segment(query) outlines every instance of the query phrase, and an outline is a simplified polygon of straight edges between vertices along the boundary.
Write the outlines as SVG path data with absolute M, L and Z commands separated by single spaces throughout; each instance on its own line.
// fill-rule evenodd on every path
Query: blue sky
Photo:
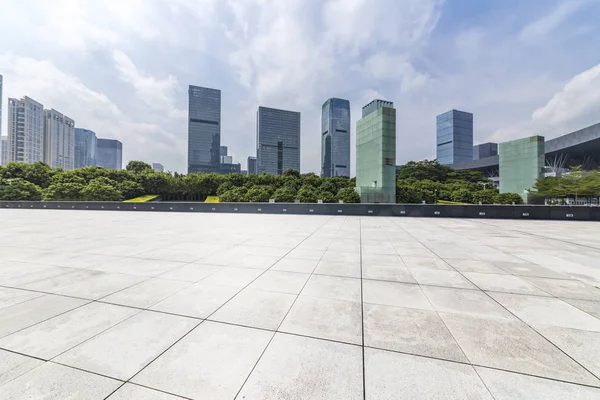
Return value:
M 168 170 L 185 172 L 187 152 L 187 85 L 192 84 L 222 89 L 222 141 L 244 169 L 247 156 L 255 153 L 255 112 L 259 105 L 302 111 L 302 171 L 320 171 L 320 105 L 329 97 L 348 98 L 352 106 L 353 131 L 362 106 L 376 97 L 393 101 L 397 109 L 397 163 L 435 156 L 435 116 L 451 108 L 474 112 L 475 143 L 507 140 L 540 133 L 550 138 L 600 121 L 600 2 L 595 0 L 272 0 L 121 0 L 2 1 L 0 16 L 0 74 L 4 75 L 4 115 L 7 98 L 27 95 L 74 118 L 77 126 L 95 130 L 99 136 L 117 138 L 124 143 L 124 158 L 163 163 Z M 6 116 L 1 130 L 6 133 Z

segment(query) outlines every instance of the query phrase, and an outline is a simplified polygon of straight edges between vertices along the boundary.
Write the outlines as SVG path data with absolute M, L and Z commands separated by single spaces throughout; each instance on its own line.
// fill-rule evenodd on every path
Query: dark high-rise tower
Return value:
M 189 97 L 188 122 L 188 173 L 197 172 L 219 172 L 220 162 L 220 132 L 221 110 L 221 94 L 220 90 L 201 87 L 190 85 L 188 93 Z
M 300 171 L 300 146 L 301 114 L 298 112 L 275 109 L 260 106 L 258 110 L 257 115 L 257 172 L 259 175 L 264 172 L 275 175 L 281 175 L 285 170 L 290 169 Z
M 348 100 L 334 98 L 330 98 L 322 106 L 321 152 L 321 177 L 343 176 L 350 177 L 350 105 Z

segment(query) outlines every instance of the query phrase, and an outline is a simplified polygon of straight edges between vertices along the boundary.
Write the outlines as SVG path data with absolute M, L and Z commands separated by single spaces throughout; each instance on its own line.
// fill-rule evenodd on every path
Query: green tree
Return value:
M 318 188 L 321 184 L 322 180 L 320 177 L 313 173 L 307 173 L 301 175 L 302 186 L 311 186 L 314 188 Z
M 300 172 L 294 169 L 288 169 L 284 171 L 282 176 L 287 177 L 292 177 L 298 179 L 301 177 L 301 176 Z
M 472 193 L 472 202 L 475 204 L 493 204 L 497 193 L 495 190 L 488 189 Z
M 452 193 L 452 201 L 466 203 L 471 203 L 473 200 L 472 192 L 465 188 L 462 188 L 453 192 Z
M 338 189 L 335 184 L 331 179 L 323 179 L 323 180 L 319 188 L 319 192 L 328 192 L 332 194 L 332 195 L 338 192 Z
M 229 190 L 223 193 L 220 197 L 220 201 L 223 202 L 244 202 L 248 191 L 245 187 L 238 187 Z
M 270 199 L 273 192 L 272 187 L 265 185 L 261 185 L 259 186 L 255 186 L 249 189 L 245 197 L 247 202 L 268 202 Z
M 360 197 L 359 195 L 353 187 L 347 187 L 339 190 L 337 194 L 337 199 L 342 201 L 345 203 L 360 203 Z
M 219 196 L 220 196 L 224 193 L 235 188 L 236 186 L 231 183 L 230 181 L 226 180 L 218 187 L 216 194 Z
M 397 179 L 407 179 L 412 178 L 418 180 L 427 180 L 441 182 L 446 181 L 448 174 L 452 171 L 449 167 L 441 165 L 437 160 L 425 160 L 416 162 L 411 161 L 401 167 L 397 174 Z
M 224 181 L 222 182 L 227 182 L 231 183 L 233 187 L 240 187 L 244 185 L 246 181 L 247 177 L 244 175 L 240 173 L 231 173 L 223 176 L 222 180 Z
M 291 188 L 287 186 L 283 186 L 279 188 L 278 188 L 273 194 L 272 198 L 277 202 L 286 202 L 288 203 L 293 202 L 296 198 L 296 192 Z
M 134 181 L 128 180 L 129 181 L 124 181 L 116 183 L 116 187 L 122 194 L 125 199 L 132 199 L 144 195 L 144 188 L 138 183 Z
M 135 175 L 135 180 L 142 186 L 144 190 L 144 194 L 149 195 L 158 195 L 163 193 L 169 186 L 170 180 L 174 178 L 170 175 L 171 174 L 149 171 L 143 173 Z
M 50 185 L 52 176 L 58 171 L 61 171 L 57 169 L 53 169 L 43 162 L 37 162 L 30 164 L 19 162 L 12 162 L 7 164 L 3 169 L 2 167 L 0 178 L 9 179 L 20 178 L 42 188 L 46 188 Z
M 122 201 L 123 197 L 122 193 L 114 186 L 116 186 L 115 182 L 109 179 L 104 177 L 100 177 L 92 180 L 82 191 L 83 199 L 90 201 Z
M 109 174 L 109 170 L 102 167 L 90 166 L 79 168 L 73 170 L 74 175 L 80 177 L 84 180 L 86 184 L 92 180 L 99 177 L 108 177 L 114 180 Z
M 126 170 L 136 174 L 140 174 L 145 172 L 149 172 L 153 171 L 151 166 L 147 163 L 140 161 L 130 161 L 125 168 Z
M 322 190 L 318 192 L 317 197 L 318 200 L 321 200 L 325 203 L 332 203 L 336 202 L 336 196 L 332 193 L 328 191 L 324 191 Z
M 310 185 L 303 185 L 298 192 L 297 197 L 298 200 L 303 203 L 315 203 L 318 199 L 318 193 L 314 186 Z
M 81 182 L 77 182 L 77 180 L 52 183 L 50 186 L 43 191 L 43 199 L 49 201 L 78 201 L 83 199 L 82 192 L 86 185 L 81 177 Z
M 0 200 L 25 201 L 39 201 L 42 197 L 42 189 L 38 186 L 21 178 L 13 178 L 0 181 Z
M 523 204 L 523 200 L 521 196 L 515 193 L 503 193 L 495 195 L 494 203 L 499 204 Z

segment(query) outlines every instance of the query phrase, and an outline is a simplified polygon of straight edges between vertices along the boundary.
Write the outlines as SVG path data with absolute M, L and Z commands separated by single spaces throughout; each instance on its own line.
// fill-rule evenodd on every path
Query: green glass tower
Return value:
M 392 102 L 381 100 L 374 100 L 362 108 L 362 119 L 357 121 L 356 134 L 356 189 L 360 196 L 362 203 L 396 203 L 396 197 L 396 112 Z
M 543 136 L 533 136 L 527 138 L 501 143 L 499 146 L 499 157 L 500 193 L 517 193 L 523 197 L 524 202 L 528 203 L 528 192 L 535 184 L 538 178 L 543 177 L 543 172 L 545 157 L 545 141 Z

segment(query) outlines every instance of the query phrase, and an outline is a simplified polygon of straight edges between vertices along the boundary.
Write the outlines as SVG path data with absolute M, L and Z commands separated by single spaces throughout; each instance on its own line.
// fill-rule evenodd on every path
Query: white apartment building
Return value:
M 65 170 L 70 170 L 74 169 L 75 148 L 75 123 L 72 119 L 53 109 L 49 110 L 44 110 L 44 140 L 43 161 L 54 168 L 62 168 Z
M 0 143 L 1 147 L 1 163 L 2 165 L 6 165 L 8 161 L 8 137 L 9 136 L 5 135 L 1 137 Z
M 43 154 L 44 146 L 44 110 L 42 104 L 26 96 L 22 99 L 8 98 L 8 163 L 13 161 L 31 163 L 44 160 Z

